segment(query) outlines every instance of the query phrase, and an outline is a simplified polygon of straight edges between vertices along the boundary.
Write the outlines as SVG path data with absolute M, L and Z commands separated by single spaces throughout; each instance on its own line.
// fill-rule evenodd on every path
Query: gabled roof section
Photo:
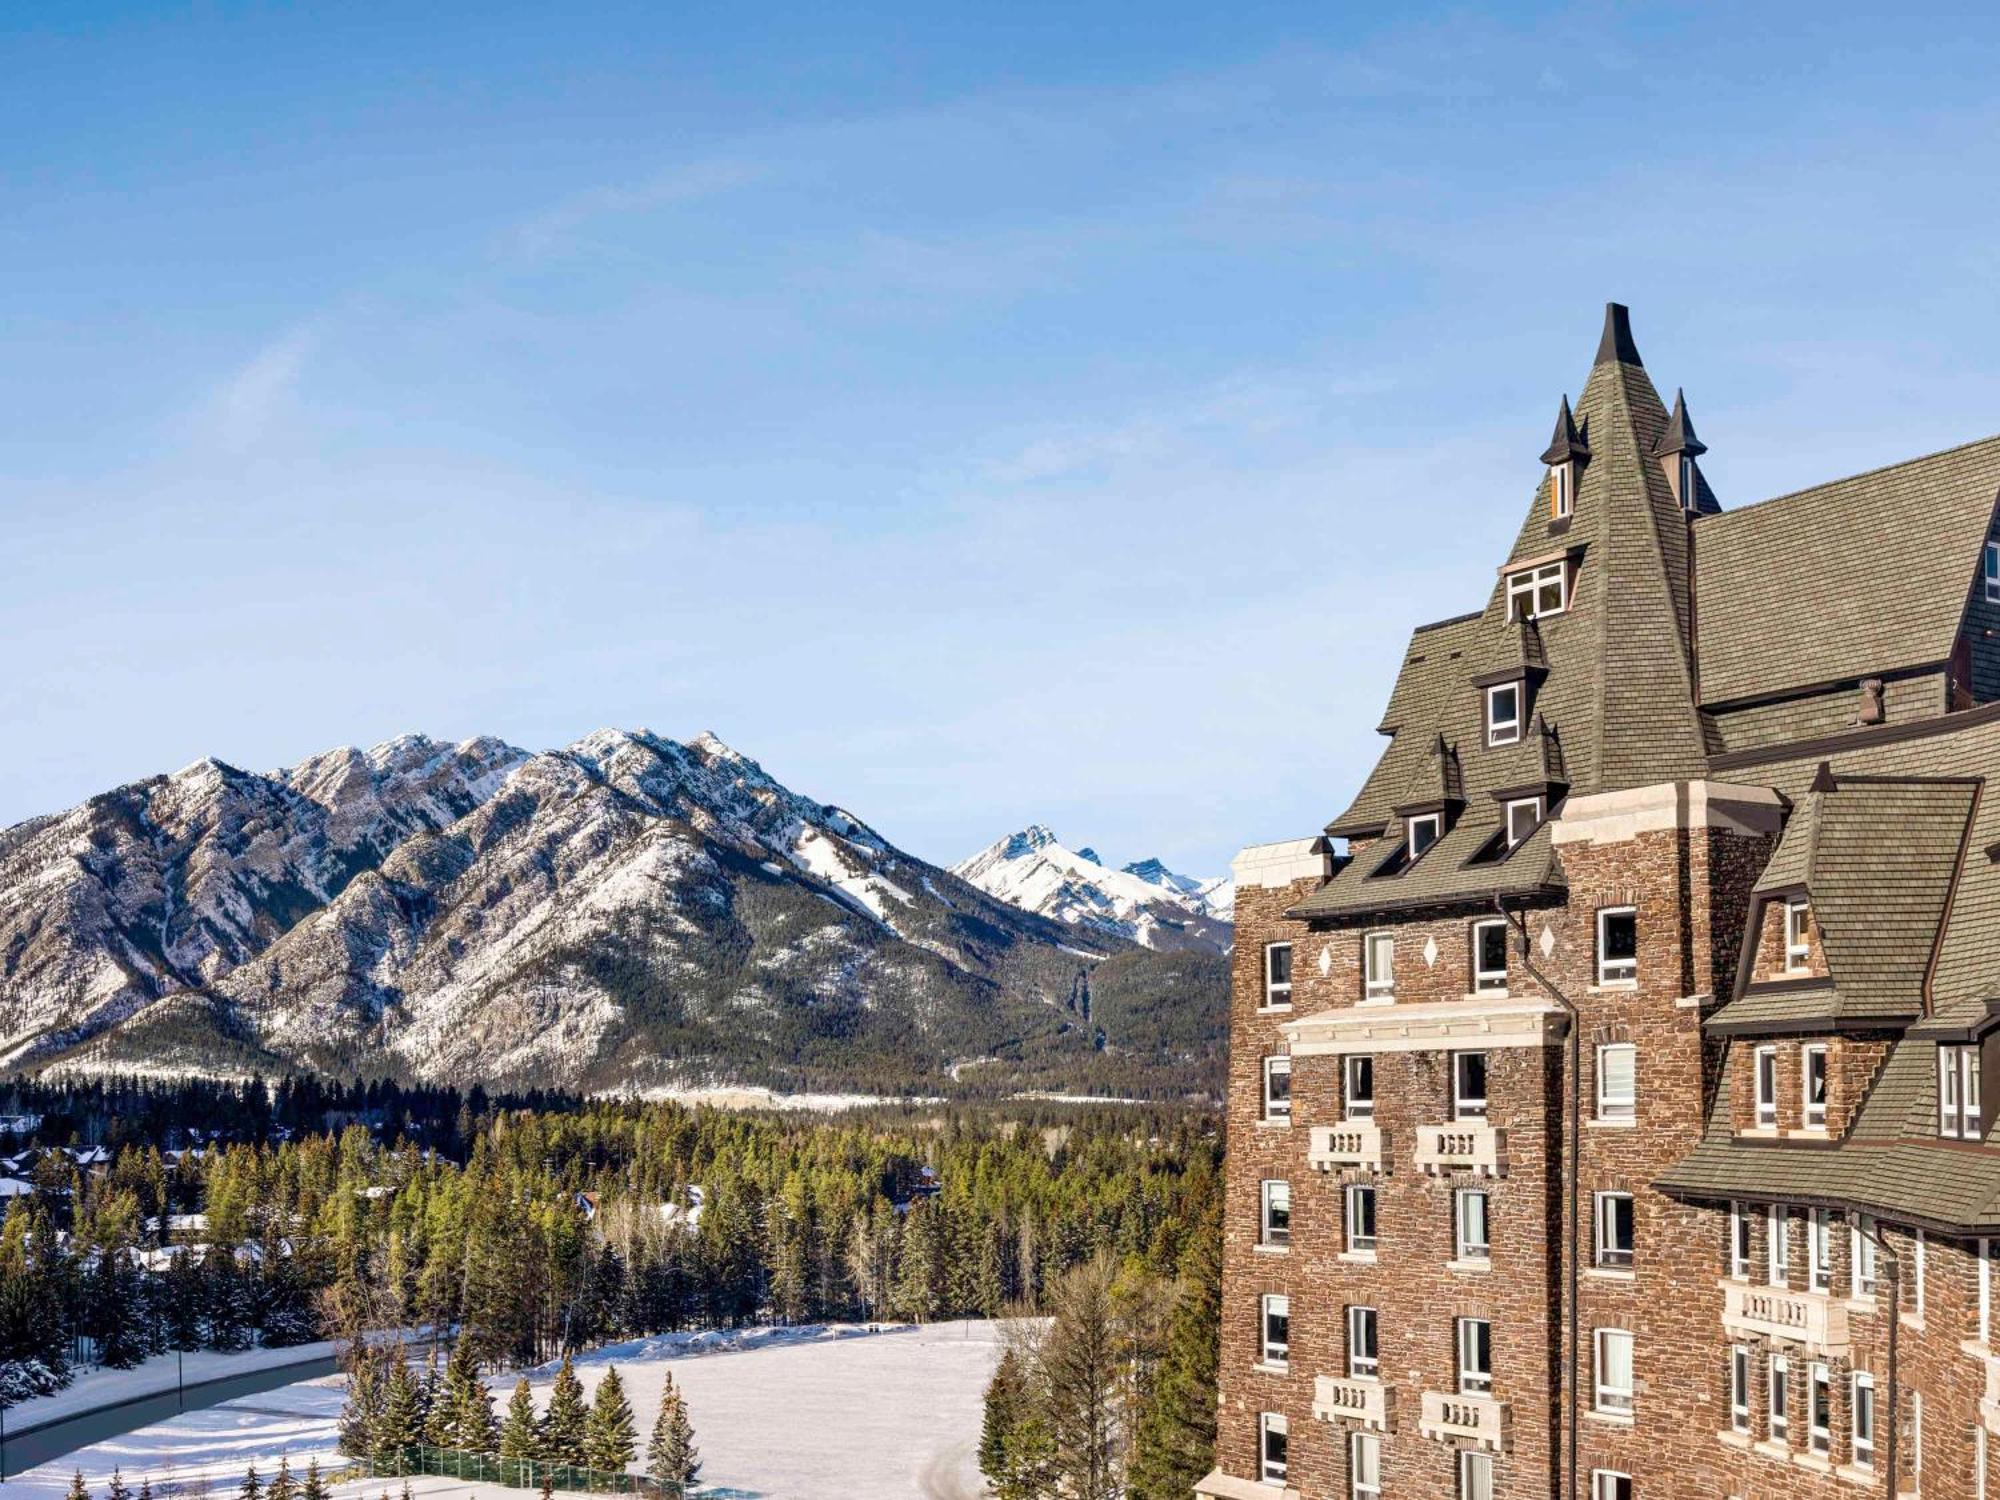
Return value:
M 1696 650 L 1702 703 L 1710 706 L 1776 696 L 1946 660 L 1957 637 L 2000 494 L 2000 436 L 1727 512 L 1699 517 L 1693 530 L 1699 602 Z
M 1654 458 L 1683 455 L 1694 457 L 1706 452 L 1708 447 L 1698 439 L 1686 409 L 1684 390 L 1677 388 L 1676 397 L 1667 428 L 1651 451 Z
M 1566 393 L 1562 398 L 1551 443 L 1541 456 L 1541 463 L 1552 466 L 1570 460 L 1588 460 L 1591 451 L 1576 424 Z

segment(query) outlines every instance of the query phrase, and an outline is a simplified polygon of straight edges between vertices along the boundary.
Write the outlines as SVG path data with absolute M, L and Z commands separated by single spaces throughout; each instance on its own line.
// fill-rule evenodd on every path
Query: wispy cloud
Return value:
M 293 404 L 300 379 L 320 340 L 319 327 L 309 323 L 295 327 L 268 343 L 220 383 L 197 410 L 193 424 L 197 438 L 229 453 L 240 453 L 256 445 Z
M 754 182 L 769 174 L 765 164 L 740 158 L 725 157 L 675 164 L 635 183 L 601 186 L 585 190 L 525 220 L 502 236 L 500 251 L 505 258 L 534 262 L 574 249 L 585 238 L 584 231 L 598 221 L 706 199 Z

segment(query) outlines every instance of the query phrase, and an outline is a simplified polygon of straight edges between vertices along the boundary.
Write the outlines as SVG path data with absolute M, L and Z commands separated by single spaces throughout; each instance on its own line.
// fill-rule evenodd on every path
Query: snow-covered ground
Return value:
M 176 1389 L 177 1359 L 185 1360 L 179 1372 L 187 1385 L 326 1358 L 334 1354 L 335 1344 L 324 1341 L 279 1348 L 255 1348 L 232 1353 L 189 1351 L 183 1357 L 171 1352 L 155 1356 L 129 1369 L 96 1368 L 85 1371 L 62 1390 L 22 1401 L 6 1410 L 8 1430 L 15 1433 L 91 1409 Z
M 998 1355 L 998 1331 L 992 1324 L 975 1322 L 886 1329 L 840 1326 L 675 1335 L 614 1345 L 581 1358 L 577 1371 L 590 1392 L 614 1363 L 625 1383 L 643 1439 L 651 1425 L 667 1370 L 685 1392 L 704 1461 L 703 1484 L 716 1500 L 816 1500 L 970 1500 L 984 1492 L 974 1457 L 984 1387 Z M 312 1456 L 333 1463 L 337 1416 L 344 1396 L 340 1377 L 326 1377 L 180 1416 L 94 1445 L 0 1485 L 5 1500 L 62 1495 L 75 1469 L 100 1492 L 115 1465 L 130 1482 L 205 1479 L 231 1491 L 251 1461 L 267 1475 L 284 1454 L 299 1471 Z M 520 1498 L 525 1492 L 436 1479 L 413 1488 L 421 1494 Z M 539 1402 L 547 1400 L 553 1366 L 529 1372 Z M 513 1376 L 491 1379 L 497 1405 L 504 1405 Z M 342 1495 L 374 1496 L 378 1483 L 339 1487 Z

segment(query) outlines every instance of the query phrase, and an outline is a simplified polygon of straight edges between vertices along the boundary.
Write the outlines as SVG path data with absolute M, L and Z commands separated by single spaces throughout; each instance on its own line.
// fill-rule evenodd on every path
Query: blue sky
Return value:
M 1211 873 L 1241 844 L 1311 832 L 1339 809 L 1378 748 L 1373 726 L 1410 625 L 1480 604 L 1529 494 L 1558 397 L 1585 378 L 1605 299 L 1625 300 L 1656 383 L 1685 386 L 1726 505 L 2000 430 L 2000 108 L 1995 21 L 1903 6 L 1886 22 L 1828 7 L 916 6 L 470 6 L 14 6 L 0 22 L 0 631 L 0 823 L 210 754 L 257 769 L 411 730 L 557 746 L 605 724 L 718 733 L 801 790 L 846 804 L 917 854 L 947 862 L 1032 819 L 1120 861 L 1150 854 Z

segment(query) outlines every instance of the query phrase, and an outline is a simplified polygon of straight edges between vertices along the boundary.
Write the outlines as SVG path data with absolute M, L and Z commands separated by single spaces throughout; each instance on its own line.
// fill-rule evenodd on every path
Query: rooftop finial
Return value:
M 1629 310 L 1625 305 L 1613 302 L 1606 305 L 1604 329 L 1593 364 L 1613 362 L 1642 366 L 1642 362 L 1632 337 L 1629 318 Z
M 1573 460 L 1587 460 L 1591 454 L 1588 444 L 1579 430 L 1565 394 L 1562 399 L 1551 444 L 1541 457 L 1541 463 L 1552 466 Z
M 1659 458 L 1680 454 L 1695 457 L 1707 451 L 1706 445 L 1698 439 L 1686 410 L 1683 392 L 1677 388 L 1676 398 L 1668 426 L 1655 446 L 1652 456 Z

